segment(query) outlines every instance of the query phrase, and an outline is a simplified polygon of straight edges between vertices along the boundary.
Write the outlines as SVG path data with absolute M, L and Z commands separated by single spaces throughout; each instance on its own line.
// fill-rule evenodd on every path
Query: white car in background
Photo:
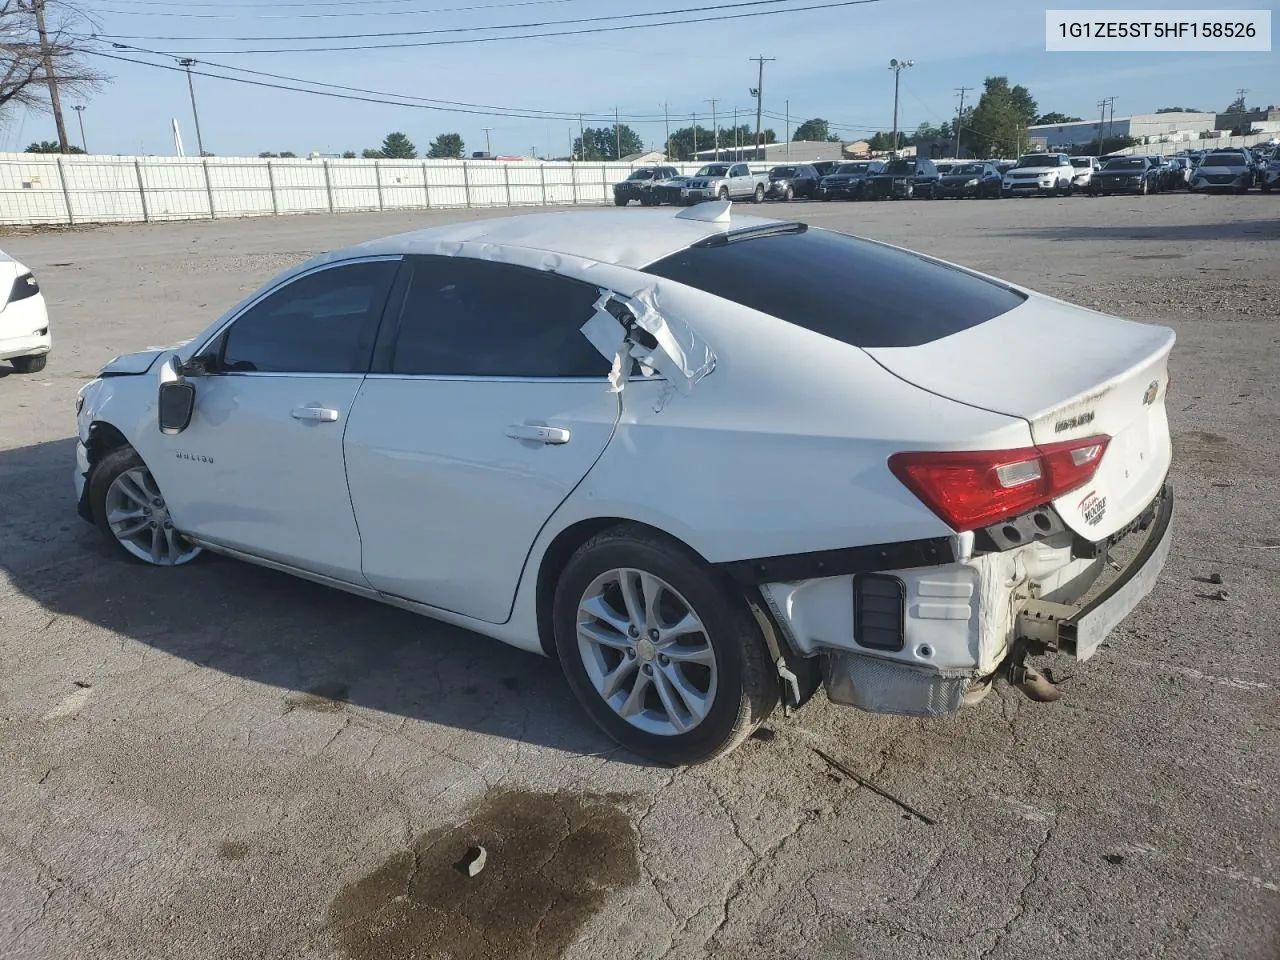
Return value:
M 1093 175 L 1102 167 L 1098 158 L 1093 156 L 1073 156 L 1068 159 L 1074 170 L 1072 177 L 1072 185 L 1074 190 L 1087 190 L 1091 183 Z
M 1027 659 L 1054 650 L 1084 660 L 1152 587 L 1171 543 L 1170 439 L 1165 402 L 1172 331 L 1102 315 L 912 251 L 790 222 L 731 215 L 729 202 L 708 202 L 684 211 L 574 211 L 472 221 L 381 239 L 319 256 L 273 279 L 180 348 L 120 356 L 79 393 L 76 487 L 80 510 L 128 557 L 166 568 L 215 551 L 419 612 L 558 659 L 581 705 L 608 734 L 635 752 L 665 763 L 700 762 L 735 747 L 783 701 L 793 708 L 823 685 L 831 700 L 879 712 L 939 717 L 979 699 L 1001 678 L 1045 701 L 1059 692 Z
M 1001 193 L 1002 198 L 1018 196 L 1050 195 L 1069 196 L 1075 191 L 1074 180 L 1077 170 L 1066 153 L 1035 153 L 1021 156 L 1011 168 L 1005 172 Z
M 0 250 L 0 289 L 6 296 L 0 307 L 0 361 L 9 361 L 18 373 L 34 373 L 44 369 L 52 345 L 46 304 L 37 282 L 30 270 Z

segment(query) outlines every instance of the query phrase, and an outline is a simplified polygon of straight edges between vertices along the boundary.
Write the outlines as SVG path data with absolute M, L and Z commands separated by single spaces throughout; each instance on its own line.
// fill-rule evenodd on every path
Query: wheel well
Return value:
M 536 615 L 539 640 L 542 650 L 547 656 L 555 658 L 553 607 L 556 586 L 562 572 L 577 549 L 593 537 L 607 529 L 621 525 L 634 526 L 668 540 L 701 559 L 699 554 L 682 541 L 663 530 L 640 522 L 618 517 L 601 517 L 580 521 L 567 527 L 556 536 L 543 555 L 537 576 Z
M 128 444 L 127 439 L 117 428 L 105 421 L 95 421 L 90 425 L 88 441 L 86 445 L 88 460 L 91 468 L 107 454 Z

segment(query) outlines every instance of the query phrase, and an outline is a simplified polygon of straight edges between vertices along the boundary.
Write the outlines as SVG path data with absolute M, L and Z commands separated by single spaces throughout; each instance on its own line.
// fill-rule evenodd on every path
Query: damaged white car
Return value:
M 823 687 L 832 700 L 874 711 L 929 716 L 951 714 L 1004 678 L 1043 700 L 1057 692 L 1028 659 L 1048 651 L 1085 659 L 1152 587 L 1171 543 L 1170 439 L 1165 404 L 1172 331 L 1103 315 L 904 249 L 789 222 L 731 215 L 728 202 L 709 202 L 684 211 L 558 212 L 460 223 L 374 241 L 318 257 L 272 280 L 179 349 L 120 356 L 79 393 L 76 482 L 81 514 L 136 560 L 173 567 L 212 550 L 400 606 L 557 659 L 583 707 L 608 734 L 632 751 L 666 763 L 697 763 L 732 749 L 782 702 L 790 709 Z

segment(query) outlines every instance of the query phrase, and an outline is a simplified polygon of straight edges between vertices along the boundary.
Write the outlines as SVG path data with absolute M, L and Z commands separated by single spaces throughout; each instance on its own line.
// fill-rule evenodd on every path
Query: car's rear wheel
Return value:
M 95 467 L 90 478 L 90 503 L 95 523 L 104 534 L 131 558 L 157 566 L 176 566 L 189 562 L 201 554 L 201 548 L 189 542 L 174 526 L 166 502 L 149 470 L 140 456 L 132 447 L 125 446 L 109 453 Z
M 39 354 L 12 358 L 10 362 L 13 366 L 16 372 L 21 374 L 41 372 L 46 366 L 47 362 L 47 354 Z
M 765 187 L 761 184 L 757 184 L 753 194 L 753 203 L 759 204 L 764 202 L 765 196 Z
M 744 600 L 704 562 L 679 545 L 637 526 L 625 525 L 601 533 L 580 547 L 566 566 L 555 591 L 553 617 L 556 651 L 572 690 L 584 709 L 612 739 L 636 754 L 670 765 L 700 763 L 733 750 L 774 710 L 779 692 L 760 630 Z
M 623 207 L 628 204 L 628 199 L 623 197 L 615 197 L 614 201 L 616 206 Z

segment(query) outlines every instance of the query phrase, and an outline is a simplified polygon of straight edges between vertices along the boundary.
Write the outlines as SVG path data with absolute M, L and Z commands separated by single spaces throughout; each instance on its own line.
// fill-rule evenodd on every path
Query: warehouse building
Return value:
M 1062 124 L 1034 125 L 1028 128 L 1028 134 L 1035 141 L 1043 140 L 1049 149 L 1069 149 L 1098 139 L 1100 134 L 1104 137 L 1130 137 L 1149 143 L 1178 140 L 1195 140 L 1202 131 L 1216 129 L 1217 115 L 1212 113 L 1172 112 L 1155 114 L 1108 118 L 1102 122 L 1096 120 Z

